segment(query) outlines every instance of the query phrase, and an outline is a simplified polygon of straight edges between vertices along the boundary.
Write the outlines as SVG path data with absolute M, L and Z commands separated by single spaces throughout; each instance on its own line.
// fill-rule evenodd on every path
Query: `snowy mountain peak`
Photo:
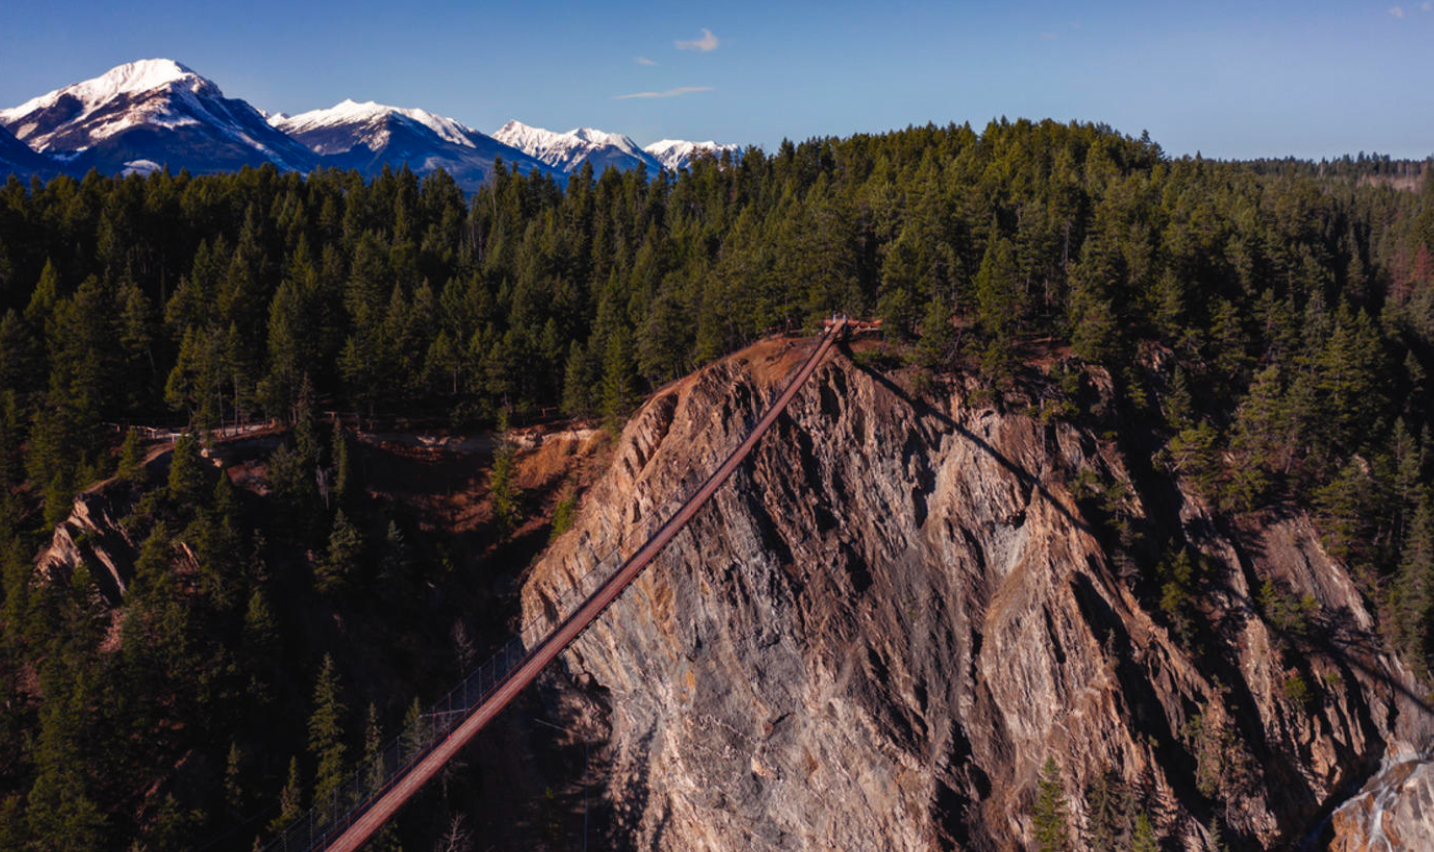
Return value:
M 510 120 L 493 134 L 493 138 L 531 154 L 538 149 L 562 144 L 563 134 L 536 127 L 530 126 L 516 120 Z
M 0 124 L 29 146 L 72 165 L 76 169 L 91 167 L 120 172 L 129 163 L 145 160 L 209 171 L 273 162 L 283 168 L 306 169 L 315 161 L 311 152 L 267 124 L 264 116 L 243 100 L 225 98 L 218 86 L 180 63 L 166 59 L 149 59 L 118 66 L 98 77 L 58 89 L 0 113 Z
M 664 139 L 647 146 L 643 150 L 654 158 L 669 170 L 674 171 L 688 166 L 694 157 L 705 152 L 720 158 L 723 152 L 730 151 L 735 157 L 740 151 L 740 146 L 735 144 L 718 144 L 713 141 L 697 142 L 682 140 Z
M 591 128 L 575 128 L 564 135 L 597 145 L 612 145 L 630 153 L 635 153 L 640 150 L 634 141 L 624 134 L 610 133 Z
M 661 168 L 658 162 L 639 148 L 629 137 L 590 128 L 576 128 L 563 134 L 527 125 L 515 120 L 507 123 L 494 134 L 495 139 L 524 152 L 550 166 L 564 172 L 576 172 L 585 161 L 591 163 L 598 174 L 609 167 L 625 170 L 634 168 L 640 163 L 653 172 Z
M 93 85 L 99 94 L 106 96 L 122 93 L 148 91 L 172 82 L 195 80 L 209 82 L 183 64 L 167 59 L 148 59 L 120 65 L 100 77 L 79 85 Z
M 74 98 L 80 108 L 76 112 L 77 119 L 119 96 L 142 93 L 180 82 L 193 90 L 211 89 L 218 94 L 218 87 L 182 64 L 166 59 L 148 59 L 120 65 L 98 77 L 58 89 L 30 100 L 16 107 L 0 111 L 0 122 L 7 122 L 56 105 L 64 98 Z
M 281 169 L 307 171 L 323 164 L 377 175 L 385 165 L 405 164 L 421 175 L 443 169 L 464 189 L 475 189 L 490 178 L 496 158 L 525 174 L 549 174 L 561 181 L 588 165 L 596 175 L 612 167 L 624 171 L 642 167 L 649 173 L 683 168 L 700 152 L 738 151 L 737 146 L 666 139 L 642 149 L 629 136 L 580 125 L 564 134 L 510 120 L 491 138 L 453 119 L 424 110 L 346 99 L 331 107 L 293 115 L 263 112 L 239 98 L 227 98 L 215 83 L 171 59 L 146 59 L 117 66 L 94 78 L 60 88 L 0 112 L 0 167 L 36 173 L 101 171 L 113 174 L 185 168 L 195 173 L 221 172 L 273 163 Z
M 428 129 L 445 142 L 470 148 L 475 146 L 473 136 L 477 132 L 454 120 L 418 109 L 387 106 L 371 101 L 359 103 L 349 98 L 331 108 L 311 111 L 293 116 L 276 115 L 268 120 L 271 125 L 295 137 L 321 130 L 346 126 L 355 128 L 354 144 L 363 143 L 376 150 L 387 140 L 388 129 L 384 124 L 393 117 L 400 117 Z M 333 153 L 332 151 L 315 149 L 322 153 Z
M 541 162 L 456 121 L 419 109 L 402 108 L 348 99 L 328 108 L 291 116 L 276 115 L 268 120 L 272 126 L 323 157 L 326 164 L 371 175 L 379 174 L 385 165 L 396 167 L 403 164 L 421 175 L 442 169 L 464 189 L 475 190 L 492 175 L 495 158 L 524 173 L 552 171 Z

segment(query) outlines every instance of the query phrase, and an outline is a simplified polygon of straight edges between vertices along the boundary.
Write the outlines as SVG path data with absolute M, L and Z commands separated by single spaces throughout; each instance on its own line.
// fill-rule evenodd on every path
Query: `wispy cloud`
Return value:
M 1422 11 L 1426 12 L 1430 12 L 1434 7 L 1434 2 L 1431 2 L 1431 0 L 1425 0 L 1421 6 Z
M 715 50 L 719 44 L 719 40 L 708 28 L 703 28 L 701 38 L 690 40 L 675 40 L 675 45 L 678 49 L 702 52 L 709 52 Z
M 699 92 L 712 91 L 715 87 L 707 86 L 686 86 L 659 92 L 654 91 L 633 93 L 616 96 L 614 99 L 628 99 L 669 98 Z
M 1053 41 L 1059 38 L 1058 34 L 1051 32 L 1043 32 L 1040 34 L 1040 38 L 1045 41 Z
M 639 56 L 635 58 L 635 62 L 640 65 L 647 66 L 658 66 L 659 63 L 651 59 L 644 56 Z
M 1400 6 L 1394 6 L 1388 9 L 1388 14 L 1398 19 L 1402 19 L 1405 15 L 1404 9 Z

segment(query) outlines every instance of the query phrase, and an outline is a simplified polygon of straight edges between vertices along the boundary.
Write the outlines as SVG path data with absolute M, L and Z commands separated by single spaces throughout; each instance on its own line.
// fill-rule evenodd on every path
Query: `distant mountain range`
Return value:
M 405 163 L 418 174 L 444 169 L 463 187 L 473 189 L 490 178 L 495 158 L 501 157 L 508 167 L 517 166 L 522 173 L 554 171 L 529 155 L 455 121 L 423 111 L 345 100 L 331 109 L 307 112 L 291 117 L 276 114 L 268 119 L 271 126 L 295 139 L 323 159 L 325 165 L 357 170 L 367 176 L 379 173 L 386 163 L 396 168 Z
M 176 61 L 153 59 L 121 65 L 99 77 L 59 89 L 0 112 L 0 177 L 7 174 L 51 176 L 60 172 L 81 175 L 93 168 L 105 173 L 145 173 L 166 167 L 198 174 L 224 172 L 271 163 L 282 170 L 304 172 L 323 167 L 354 169 L 368 177 L 404 165 L 421 175 L 443 168 L 465 190 L 472 191 L 490 178 L 496 158 L 524 173 L 541 172 L 562 180 L 590 163 L 596 175 L 608 168 L 682 169 L 698 154 L 740 150 L 737 146 L 667 139 L 642 149 L 627 136 L 583 127 L 561 134 L 511 121 L 491 137 L 449 118 L 422 110 L 346 100 L 333 107 L 294 115 L 268 115 L 240 99 L 226 98 L 217 85 Z
M 734 158 L 741 152 L 741 146 L 736 144 L 719 144 L 711 141 L 699 142 L 665 139 L 645 147 L 644 151 L 654 158 L 663 166 L 672 171 L 687 167 L 694 157 L 701 155 L 711 155 L 720 159 L 724 153 L 730 152 Z

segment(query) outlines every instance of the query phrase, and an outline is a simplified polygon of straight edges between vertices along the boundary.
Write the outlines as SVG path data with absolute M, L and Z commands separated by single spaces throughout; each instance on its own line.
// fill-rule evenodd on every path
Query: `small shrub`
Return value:
M 577 494 L 569 489 L 560 500 L 554 510 L 550 539 L 556 539 L 571 528 L 575 522 L 577 511 Z
M 853 354 L 853 361 L 860 367 L 880 372 L 885 372 L 896 369 L 902 365 L 902 360 L 900 356 L 884 348 L 874 348 L 858 351 Z
M 1284 693 L 1286 698 L 1293 703 L 1303 706 L 1309 703 L 1313 697 L 1313 691 L 1305 679 L 1299 675 L 1292 675 L 1284 681 Z
M 1268 622 L 1282 634 L 1301 639 L 1307 637 L 1314 625 L 1314 620 L 1319 611 L 1319 604 L 1312 594 L 1298 596 L 1280 591 L 1273 582 L 1267 580 L 1261 586 L 1257 598 L 1261 610 Z

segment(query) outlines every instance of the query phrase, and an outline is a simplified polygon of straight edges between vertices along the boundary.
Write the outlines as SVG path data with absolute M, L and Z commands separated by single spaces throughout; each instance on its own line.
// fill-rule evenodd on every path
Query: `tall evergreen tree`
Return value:
M 1032 814 L 1037 851 L 1042 852 L 1068 852 L 1071 847 L 1064 786 L 1059 768 L 1052 757 L 1048 757 L 1042 769 L 1037 784 L 1037 797 Z
M 1431 507 L 1431 500 L 1427 493 L 1421 496 L 1403 544 L 1400 561 L 1391 595 L 1396 636 L 1417 672 L 1428 672 L 1428 659 L 1431 649 L 1431 618 L 1434 614 L 1434 511 Z
M 346 750 L 345 741 L 344 720 L 347 710 L 342 701 L 337 674 L 332 656 L 325 654 L 314 688 L 313 699 L 314 709 L 308 724 L 308 750 L 316 761 L 313 806 L 325 813 L 338 803 L 335 797 L 346 775 L 344 758 Z
M 339 508 L 335 516 L 326 554 L 316 570 L 316 586 L 321 593 L 331 594 L 342 590 L 356 573 L 364 548 L 362 536 L 346 516 L 343 510 Z

